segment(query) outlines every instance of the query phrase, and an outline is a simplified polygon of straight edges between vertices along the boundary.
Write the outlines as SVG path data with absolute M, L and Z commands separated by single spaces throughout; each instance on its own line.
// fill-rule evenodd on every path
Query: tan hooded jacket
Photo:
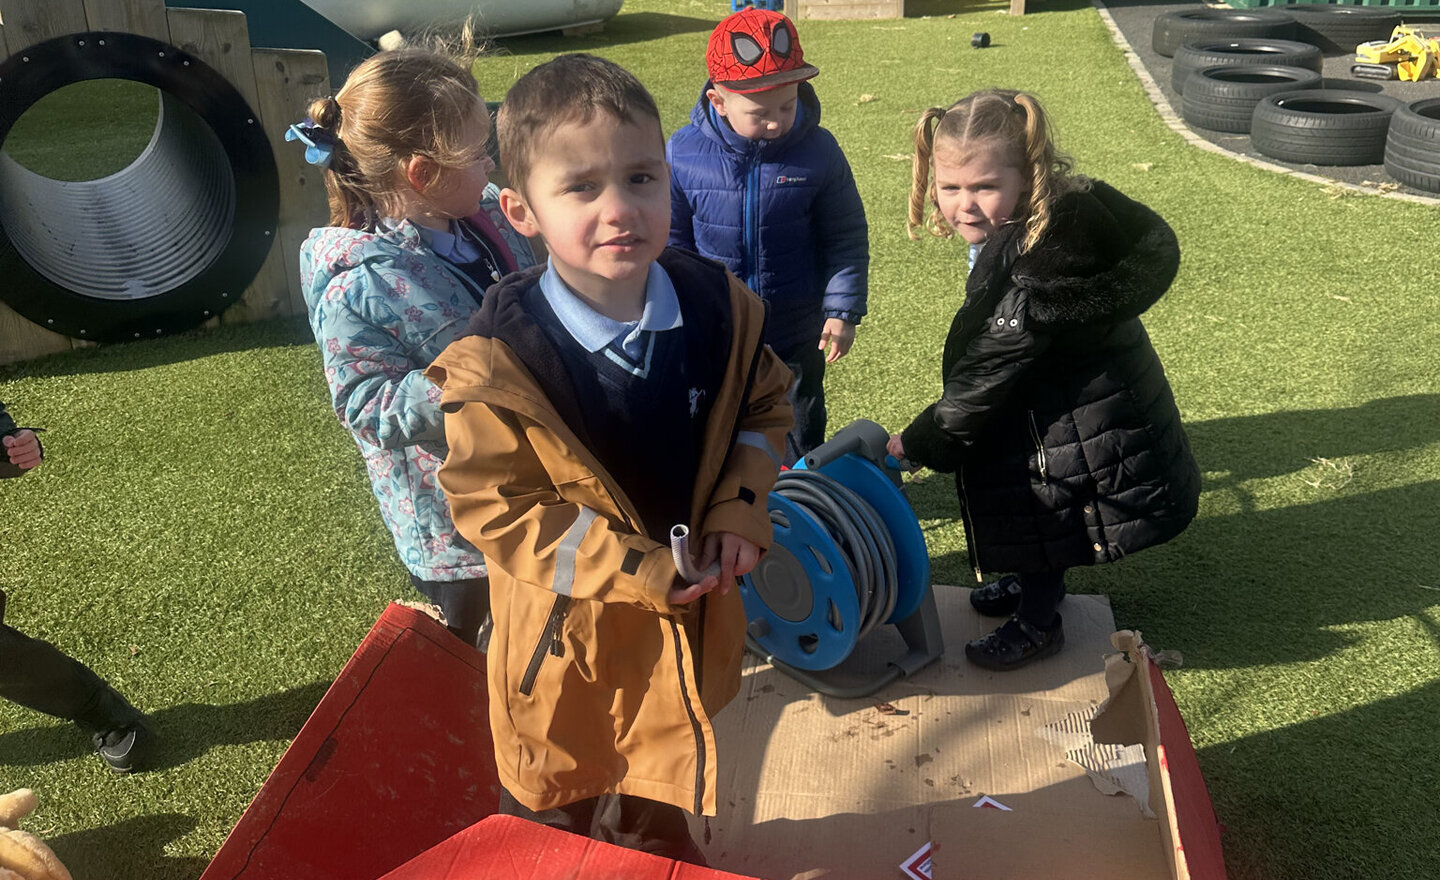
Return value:
M 459 531 L 482 550 L 489 564 L 494 627 L 488 647 L 490 718 L 500 781 L 522 804 L 538 812 L 609 792 L 637 795 L 709 816 L 716 813 L 716 749 L 710 717 L 738 693 L 745 621 L 738 589 L 712 593 L 689 606 L 670 606 L 666 594 L 680 583 L 669 547 L 644 536 L 635 506 L 570 428 L 579 412 L 563 365 L 543 331 L 520 304 L 523 293 L 538 281 L 540 266 L 491 289 L 467 336 L 450 345 L 426 372 L 442 388 L 450 455 L 438 474 Z M 674 282 L 686 323 L 729 336 L 728 366 L 705 428 L 692 502 L 692 540 L 723 530 L 743 536 L 765 549 L 773 536 L 765 504 L 793 418 L 786 394 L 792 375 L 763 342 L 763 303 L 721 266 L 682 251 L 667 250 L 659 261 Z

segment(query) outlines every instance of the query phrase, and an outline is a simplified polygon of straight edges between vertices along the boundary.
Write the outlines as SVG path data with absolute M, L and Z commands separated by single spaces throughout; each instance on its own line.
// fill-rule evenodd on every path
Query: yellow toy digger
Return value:
M 1388 41 L 1370 41 L 1357 45 L 1352 74 L 1360 77 L 1417 81 L 1437 75 L 1437 62 L 1440 58 L 1440 37 L 1428 36 L 1418 28 L 1402 24 L 1396 27 Z

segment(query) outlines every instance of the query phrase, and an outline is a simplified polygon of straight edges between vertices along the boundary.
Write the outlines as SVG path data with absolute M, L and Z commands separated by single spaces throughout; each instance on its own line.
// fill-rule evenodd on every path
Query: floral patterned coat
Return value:
M 417 577 L 435 582 L 476 578 L 486 574 L 481 553 L 457 532 L 435 474 L 447 455 L 439 389 L 421 373 L 446 346 L 462 334 L 479 304 L 474 282 L 430 250 L 413 224 L 407 221 L 390 230 L 369 231 L 340 227 L 314 228 L 300 249 L 301 283 L 313 332 L 321 350 L 324 372 L 338 419 L 353 435 L 361 451 L 380 510 L 406 568 Z M 472 224 L 509 259 L 509 269 L 525 268 L 535 262 L 528 243 L 505 223 L 499 211 L 493 184 Z

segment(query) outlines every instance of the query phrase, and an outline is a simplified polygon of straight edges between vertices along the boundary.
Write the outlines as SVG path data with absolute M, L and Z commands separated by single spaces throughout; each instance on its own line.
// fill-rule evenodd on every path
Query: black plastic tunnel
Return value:
M 147 147 L 122 171 L 91 181 L 59 181 L 37 174 L 0 152 L 0 298 L 35 324 L 72 337 L 114 342 L 194 328 L 238 301 L 263 264 L 278 228 L 278 180 L 274 158 L 257 114 L 227 79 L 194 56 L 163 42 L 130 33 L 94 32 L 72 34 L 32 45 L 0 63 L 0 145 L 26 109 L 54 91 L 88 79 L 124 79 L 154 86 L 160 98 L 156 126 Z

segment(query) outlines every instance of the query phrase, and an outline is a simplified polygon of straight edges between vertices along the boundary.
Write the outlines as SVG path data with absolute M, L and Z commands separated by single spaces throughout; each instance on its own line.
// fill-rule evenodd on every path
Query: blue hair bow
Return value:
M 305 158 L 308 163 L 327 169 L 332 161 L 334 149 L 337 139 L 333 133 L 315 124 L 312 118 L 307 117 L 303 122 L 289 126 L 285 135 L 286 142 L 298 140 L 306 146 Z

